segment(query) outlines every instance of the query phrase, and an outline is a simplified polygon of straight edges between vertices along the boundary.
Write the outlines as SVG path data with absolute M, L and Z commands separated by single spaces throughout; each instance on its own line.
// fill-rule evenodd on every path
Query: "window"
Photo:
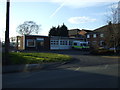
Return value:
M 77 46 L 77 43 L 74 43 L 75 46 Z
M 98 43 L 95 41 L 93 41 L 93 45 L 96 45 Z
M 18 47 L 20 47 L 20 40 L 18 40 Z
M 100 41 L 100 46 L 103 46 L 104 45 L 104 41 Z
M 60 41 L 60 45 L 63 45 L 63 41 Z
M 27 47 L 35 47 L 35 40 L 33 39 L 28 39 L 27 42 Z
M 90 38 L 90 35 L 88 33 L 87 38 Z
M 60 45 L 67 45 L 67 41 L 65 40 L 66 41 L 62 40 L 60 41 Z
M 72 45 L 72 41 L 69 41 L 69 45 Z
M 67 41 L 64 41 L 64 45 L 67 45 Z
M 59 44 L 58 40 L 51 40 L 51 45 L 58 45 Z
M 100 37 L 104 37 L 104 34 L 100 34 Z
M 88 41 L 88 45 L 90 45 L 90 41 Z
M 96 38 L 96 34 L 93 34 L 93 37 Z

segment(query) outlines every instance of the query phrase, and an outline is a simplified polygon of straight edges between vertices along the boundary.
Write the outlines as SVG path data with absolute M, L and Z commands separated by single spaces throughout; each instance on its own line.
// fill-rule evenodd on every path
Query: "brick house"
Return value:
M 70 39 L 71 38 L 77 38 L 83 41 L 86 41 L 86 35 L 85 37 L 86 33 L 91 32 L 93 32 L 91 30 L 87 30 L 83 29 L 82 30 L 78 29 L 72 29 L 68 31 Z
M 91 47 L 96 47 L 96 48 L 100 47 L 104 47 L 104 34 L 97 32 L 93 32 L 95 31 L 91 32 L 90 32 L 86 34 L 86 37 L 88 42 Z
M 80 30 L 78 29 L 70 29 L 68 32 L 68 36 L 72 38 L 76 38 L 80 36 L 79 35 Z
M 101 27 L 94 30 L 92 31 L 94 32 L 88 32 L 86 35 L 87 41 L 89 42 L 90 46 L 100 47 L 109 48 L 110 48 L 110 46 L 109 44 L 110 44 L 111 44 L 111 48 L 112 47 L 114 46 L 112 45 L 114 43 L 112 43 L 114 40 L 113 39 L 114 39 L 113 36 L 113 32 L 116 33 L 117 36 L 115 36 L 118 40 L 119 38 L 118 42 L 120 39 L 120 35 L 119 37 L 120 30 L 119 32 L 120 24 L 113 24 L 112 27 L 114 30 L 115 31 L 110 30 L 109 25 L 106 25 Z M 111 41 L 108 45 L 107 38 L 108 40 L 109 38 L 112 40 L 109 41 Z M 110 37 L 111 37 L 113 38 L 111 38 Z

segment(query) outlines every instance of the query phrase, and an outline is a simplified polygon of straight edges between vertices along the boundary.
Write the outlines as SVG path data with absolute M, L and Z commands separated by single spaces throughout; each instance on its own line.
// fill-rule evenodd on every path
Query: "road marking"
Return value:
M 110 58 L 118 58 L 116 59 L 120 58 L 120 56 L 103 56 L 101 57 Z
M 77 68 L 77 69 L 74 70 L 76 71 L 80 70 L 80 67 Z
M 108 64 L 106 65 L 105 65 L 104 69 L 107 69 L 108 68 Z

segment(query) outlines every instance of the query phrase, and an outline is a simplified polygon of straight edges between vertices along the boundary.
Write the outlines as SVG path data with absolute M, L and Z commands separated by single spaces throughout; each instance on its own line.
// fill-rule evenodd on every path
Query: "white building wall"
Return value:
M 73 40 L 68 39 L 51 39 L 50 42 L 50 49 L 53 50 L 57 50 L 62 49 L 60 50 L 64 49 L 62 50 L 71 49 L 72 47 L 72 45 L 68 43 L 71 43 L 69 42 Z

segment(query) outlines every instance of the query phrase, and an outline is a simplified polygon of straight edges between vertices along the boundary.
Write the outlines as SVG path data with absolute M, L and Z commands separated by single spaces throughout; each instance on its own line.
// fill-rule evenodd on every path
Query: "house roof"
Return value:
M 69 36 L 73 35 L 77 35 L 78 34 L 80 30 L 78 29 L 72 29 L 68 30 L 68 32 Z
M 94 30 L 94 32 L 100 32 L 98 33 L 104 32 L 108 32 L 109 25 L 104 25 L 106 26 L 103 26 Z M 118 30 L 118 29 L 120 26 L 120 24 L 112 24 L 113 28 L 113 29 Z
M 109 25 L 104 25 L 106 26 L 103 26 L 94 30 L 93 32 L 103 32 L 107 30 L 108 26 Z
M 94 32 L 91 30 L 82 29 L 81 31 L 84 31 L 88 33 L 89 32 Z
M 24 35 L 27 36 L 31 36 L 42 37 L 49 37 L 49 36 L 37 35 Z

